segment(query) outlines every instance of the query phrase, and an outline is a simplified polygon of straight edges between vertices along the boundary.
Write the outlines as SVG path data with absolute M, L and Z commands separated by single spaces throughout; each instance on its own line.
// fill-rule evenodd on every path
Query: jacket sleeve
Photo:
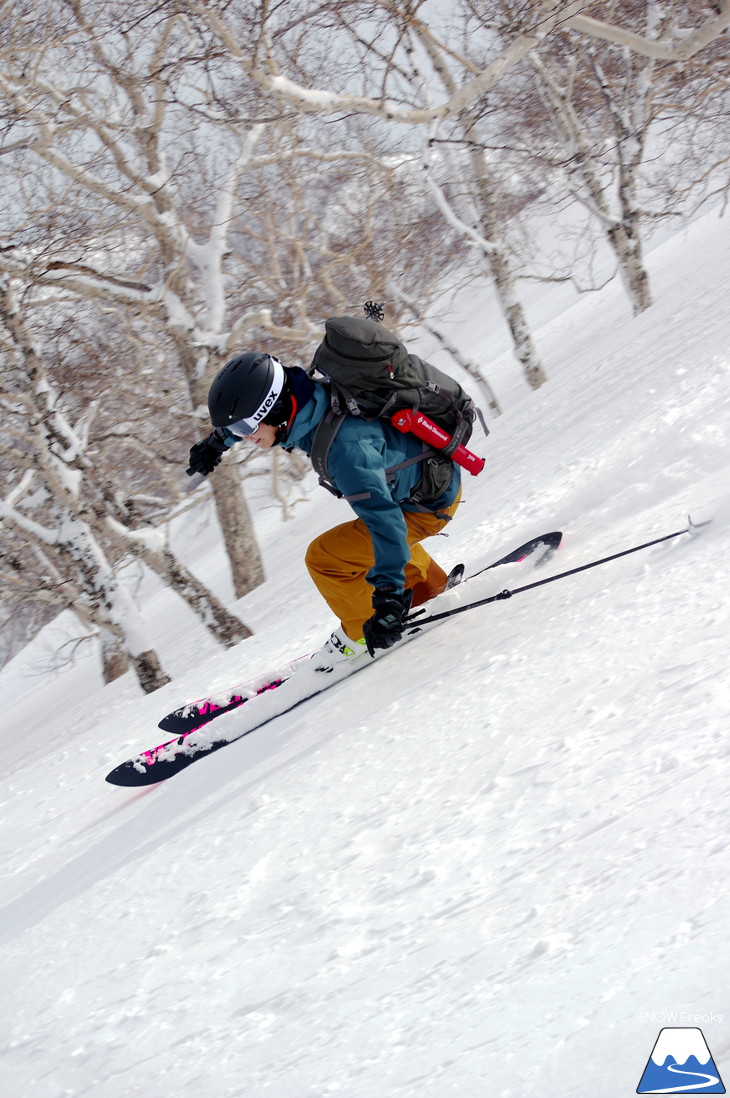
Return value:
M 338 490 L 346 497 L 362 497 L 348 500 L 352 508 L 366 526 L 371 536 L 374 552 L 374 565 L 365 578 L 375 587 L 391 586 L 401 593 L 405 586 L 405 569 L 411 554 L 407 539 L 407 527 L 401 507 L 393 499 L 386 479 L 385 440 L 372 433 L 348 441 L 346 447 L 341 445 L 339 436 L 332 448 L 329 459 L 329 468 Z

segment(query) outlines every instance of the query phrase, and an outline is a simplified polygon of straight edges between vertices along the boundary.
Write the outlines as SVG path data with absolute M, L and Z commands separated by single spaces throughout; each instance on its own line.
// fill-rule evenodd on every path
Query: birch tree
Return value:
M 22 441 L 19 437 L 14 454 L 26 467 L 0 501 L 0 521 L 9 523 L 24 540 L 39 551 L 40 560 L 47 564 L 50 557 L 59 562 L 58 581 L 47 585 L 51 602 L 74 609 L 81 619 L 122 640 L 144 692 L 151 692 L 168 681 L 150 639 L 148 629 L 128 590 L 118 580 L 114 567 L 94 531 L 88 512 L 80 495 L 81 475 L 79 465 L 84 446 L 86 423 L 73 426 L 55 403 L 36 347 L 24 327 L 11 285 L 0 283 L 0 317 L 8 336 L 5 348 L 13 363 L 15 377 L 4 371 L 0 396 L 5 414 L 23 419 L 23 437 L 32 440 L 24 462 Z M 33 516 L 33 502 L 22 503 L 31 492 L 41 493 L 43 503 L 49 501 L 46 522 Z
M 680 72 L 649 47 L 653 42 L 659 47 L 677 26 L 685 4 L 657 4 L 652 0 L 622 6 L 628 39 L 640 38 L 644 51 L 636 53 L 616 37 L 599 40 L 575 32 L 556 35 L 531 52 L 528 59 L 554 127 L 540 159 L 554 176 L 558 170 L 569 193 L 595 217 L 613 253 L 635 315 L 652 305 L 652 297 L 643 254 L 643 235 L 658 219 L 683 212 L 688 204 L 678 197 L 708 175 L 718 158 L 711 154 L 712 137 L 708 136 L 702 169 L 682 161 L 677 148 L 688 148 L 688 138 L 719 106 L 718 98 L 728 107 L 727 91 L 722 89 L 716 63 L 727 55 L 718 45 L 708 45 L 702 57 L 686 61 Z M 651 165 L 645 163 L 651 142 Z M 536 113 L 529 115 L 534 125 Z
M 484 141 L 478 131 L 484 98 L 505 76 L 555 38 L 570 31 L 596 59 L 596 46 L 612 43 L 631 56 L 637 102 L 627 111 L 606 93 L 608 85 L 599 63 L 594 60 L 594 72 L 620 138 L 619 183 L 620 216 L 610 215 L 607 229 L 638 308 L 644 308 L 649 299 L 635 223 L 637 169 L 642 153 L 639 120 L 645 116 L 651 100 L 651 73 L 656 62 L 684 65 L 726 38 L 730 19 L 730 0 L 722 0 L 711 9 L 691 3 L 682 6 L 686 21 L 666 20 L 651 13 L 644 28 L 637 27 L 634 12 L 618 5 L 587 5 L 546 0 L 514 8 L 498 2 L 484 5 L 466 1 L 457 7 L 463 26 L 474 28 L 454 43 L 453 22 L 440 33 L 424 16 L 425 5 L 417 0 L 377 0 L 369 5 L 343 2 L 318 7 L 261 5 L 260 22 L 247 25 L 248 35 L 243 40 L 226 4 L 188 1 L 188 6 L 248 77 L 276 101 L 300 113 L 331 117 L 345 112 L 373 116 L 396 126 L 430 127 L 433 137 L 446 125 L 459 128 L 471 162 L 473 190 L 471 197 L 477 208 L 477 225 L 459 219 L 431 174 L 431 187 L 444 213 L 459 232 L 471 237 L 490 263 L 519 358 L 532 385 L 538 386 L 544 378 L 515 289 L 507 250 L 500 236 L 501 210 L 496 202 L 491 167 L 484 155 Z M 347 51 L 338 51 L 338 65 L 329 67 L 327 84 L 293 62 L 287 40 L 294 35 L 299 42 L 310 25 L 313 35 L 335 34 L 339 43 L 345 35 L 380 61 L 359 70 L 364 92 L 352 92 L 353 71 Z M 414 54 L 408 43 L 415 38 L 441 82 L 443 92 L 424 102 L 423 88 L 433 85 L 426 75 L 413 82 Z
M 61 16 L 54 5 L 36 4 L 40 18 L 20 41 L 5 43 L 0 86 L 13 127 L 6 136 L 5 151 L 17 154 L 13 201 L 27 210 L 26 232 L 6 244 L 6 258 L 28 260 L 27 276 L 85 297 L 119 305 L 157 320 L 174 354 L 175 364 L 187 384 L 191 409 L 198 410 L 200 431 L 209 380 L 229 352 L 230 320 L 223 283 L 233 198 L 263 133 L 262 127 L 248 125 L 215 148 L 199 150 L 189 120 L 175 102 L 176 96 L 194 96 L 194 88 L 180 85 L 186 51 L 195 49 L 194 37 L 181 17 L 133 4 L 123 5 L 64 0 Z M 247 508 L 233 467 L 210 481 L 233 572 L 236 594 L 243 594 L 262 579 L 262 567 Z M 233 330 L 240 339 L 255 322 L 269 323 L 269 314 L 247 309 L 236 294 Z M 187 156 L 192 159 L 199 173 L 175 171 Z
M 537 389 L 547 380 L 518 290 L 512 257 L 505 230 L 505 223 L 509 220 L 501 188 L 497 178 L 498 166 L 488 160 L 480 132 L 480 112 L 475 105 L 466 105 L 449 127 L 464 151 L 464 159 L 469 169 L 467 205 L 470 209 L 467 222 L 457 214 L 439 183 L 433 161 L 433 150 L 438 148 L 439 125 L 432 126 L 426 162 L 427 181 L 437 203 L 449 224 L 475 244 L 492 278 L 494 289 L 512 340 L 515 356 L 521 364 L 526 381 L 531 388 Z M 410 31 L 427 56 L 446 91 L 455 96 L 458 87 L 452 62 L 426 26 L 417 20 L 412 20 Z M 465 57 L 458 62 L 463 67 L 472 67 Z M 453 157 L 446 161 L 456 166 Z
M 12 428 L 0 446 L 9 473 L 15 480 L 12 508 L 4 510 L 5 519 L 19 530 L 31 531 L 23 520 L 29 512 L 27 498 L 36 498 L 32 507 L 38 523 L 57 525 L 59 508 L 75 520 L 61 523 L 61 529 L 72 528 L 77 519 L 88 525 L 87 540 L 93 537 L 110 568 L 116 573 L 121 563 L 134 559 L 143 563 L 188 604 L 217 641 L 228 646 L 250 635 L 250 630 L 172 553 L 161 517 L 170 505 L 167 498 L 155 496 L 154 426 L 140 424 L 139 412 L 129 393 L 109 391 L 85 401 L 81 380 L 63 396 L 46 365 L 23 315 L 18 284 L 8 280 L 0 284 L 0 318 L 6 333 L 6 364 L 0 372 L 3 406 Z M 54 572 L 63 578 L 63 569 L 51 560 L 55 551 L 67 566 L 69 559 L 61 532 L 53 539 L 42 539 L 37 529 L 35 540 L 42 581 Z M 74 360 L 46 330 L 44 342 L 53 346 L 61 374 L 74 375 Z M 76 346 L 83 327 L 77 315 L 72 329 Z M 53 579 L 49 589 L 65 594 L 62 582 Z M 47 473 L 39 503 L 39 471 Z M 34 570 L 26 562 L 23 571 L 25 583 Z M 78 588 L 79 580 L 72 571 L 67 579 Z M 42 598 L 52 603 L 41 582 Z M 148 387 L 136 399 L 151 396 Z M 72 480 L 74 489 L 71 495 L 67 487 Z M 64 490 L 57 499 L 55 489 Z
M 329 115 L 353 110 L 363 115 L 376 115 L 391 122 L 422 126 L 422 134 L 407 137 L 408 155 L 414 160 L 419 146 L 426 146 L 425 177 L 449 228 L 479 253 L 492 278 L 515 348 L 529 384 L 537 388 L 546 378 L 518 295 L 501 223 L 500 199 L 484 154 L 475 141 L 478 114 L 471 95 L 462 96 L 460 84 L 477 70 L 477 66 L 443 42 L 419 16 L 423 3 L 378 1 L 367 4 L 342 2 L 308 11 L 304 8 L 270 9 L 263 4 L 260 30 L 241 47 L 224 10 L 190 5 L 237 61 L 246 74 L 283 106 L 305 116 L 316 113 Z M 468 150 L 470 198 L 474 208 L 473 225 L 467 226 L 453 213 L 437 180 L 430 143 L 442 121 L 459 131 Z M 357 80 L 382 91 L 371 99 L 345 92 L 307 89 L 284 74 L 285 68 L 301 80 L 314 80 L 326 71 L 330 86 L 337 89 Z M 442 112 L 427 109 L 428 85 L 438 81 L 458 108 Z M 327 43 L 330 39 L 341 45 L 334 71 Z M 301 48 L 302 37 L 308 35 L 307 50 Z

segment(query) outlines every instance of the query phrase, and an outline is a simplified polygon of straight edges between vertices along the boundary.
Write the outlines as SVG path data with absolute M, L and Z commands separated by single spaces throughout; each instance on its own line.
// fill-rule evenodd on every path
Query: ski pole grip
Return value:
M 444 449 L 452 442 L 452 438 L 447 432 L 421 413 L 405 409 L 394 414 L 391 418 L 391 424 L 402 433 L 411 433 L 423 441 L 427 442 L 435 449 Z M 450 456 L 454 462 L 476 477 L 485 467 L 485 460 L 479 457 L 462 445 L 458 445 Z

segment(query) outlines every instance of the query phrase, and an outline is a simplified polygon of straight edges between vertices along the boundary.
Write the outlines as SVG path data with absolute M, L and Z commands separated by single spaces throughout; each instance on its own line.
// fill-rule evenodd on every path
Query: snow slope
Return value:
M 175 682 L 146 698 L 128 677 L 102 690 L 91 655 L 56 676 L 39 672 L 47 634 L 0 673 L 4 712 L 1 1092 L 14 1098 L 323 1098 L 334 1093 L 349 1098 L 615 1098 L 633 1094 L 662 1024 L 701 1026 L 720 1072 L 730 1077 L 729 913 L 730 728 L 728 557 L 730 553 L 730 236 L 727 222 L 710 215 L 652 253 L 656 306 L 633 321 L 617 285 L 578 302 L 538 332 L 552 381 L 535 395 L 513 380 L 514 397 L 484 444 L 488 471 L 470 483 L 449 539 L 431 544 L 443 564 L 486 562 L 545 529 L 565 529 L 566 545 L 542 574 L 554 573 L 685 527 L 686 516 L 715 519 L 702 537 L 677 539 L 454 620 L 163 785 L 137 793 L 111 788 L 102 779 L 113 764 L 159 740 L 155 722 L 169 709 L 206 691 L 250 677 L 320 643 L 333 623 L 305 575 L 302 553 L 313 533 L 347 517 L 346 507 L 317 492 L 284 529 L 271 508 L 258 512 L 270 580 L 237 606 L 257 634 L 231 652 L 217 650 L 167 592 L 147 588 L 146 611 Z M 188 558 L 222 590 L 227 583 L 214 536 L 198 522 L 179 537 Z M 458 337 L 489 362 L 489 345 L 472 315 Z M 494 579 L 494 590 L 525 578 L 517 565 Z M 507 379 L 511 367 L 505 356 L 493 368 Z

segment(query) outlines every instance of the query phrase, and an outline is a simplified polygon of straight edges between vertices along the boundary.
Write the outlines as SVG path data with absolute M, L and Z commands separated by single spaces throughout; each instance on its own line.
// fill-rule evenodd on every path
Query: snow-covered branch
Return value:
M 8 492 L 4 500 L 5 505 L 10 508 L 14 508 L 18 502 L 30 487 L 35 474 L 34 470 L 30 469 L 25 472 L 16 486 Z
M 424 172 L 427 186 L 438 208 L 446 220 L 456 232 L 468 239 L 481 251 L 487 255 L 492 254 L 496 247 L 494 243 L 485 239 L 477 230 L 463 221 L 456 212 L 446 197 L 442 188 L 435 178 L 429 167 L 425 167 Z
M 56 529 L 46 527 L 31 518 L 26 514 L 19 510 L 5 499 L 0 499 L 0 518 L 9 522 L 25 534 L 46 546 L 53 546 L 57 541 L 58 533 Z
M 580 13 L 568 18 L 565 23 L 572 29 L 590 37 L 616 44 L 651 59 L 679 63 L 687 61 L 720 37 L 730 26 L 730 0 L 719 0 L 717 13 L 695 29 L 682 34 L 681 38 L 671 37 L 667 40 L 652 39 L 635 33 L 618 25 L 609 24 Z
M 354 112 L 378 116 L 390 122 L 425 125 L 457 116 L 488 91 L 554 28 L 579 13 L 584 6 L 583 0 L 562 4 L 557 0 L 544 0 L 538 7 L 539 14 L 532 27 L 516 37 L 496 59 L 438 104 L 420 108 L 405 107 L 385 98 L 338 93 L 302 85 L 277 71 L 266 70 L 252 60 L 250 48 L 241 45 L 236 35 L 227 25 L 221 15 L 199 0 L 194 0 L 193 8 L 249 76 L 268 94 L 303 113 L 341 114 Z

